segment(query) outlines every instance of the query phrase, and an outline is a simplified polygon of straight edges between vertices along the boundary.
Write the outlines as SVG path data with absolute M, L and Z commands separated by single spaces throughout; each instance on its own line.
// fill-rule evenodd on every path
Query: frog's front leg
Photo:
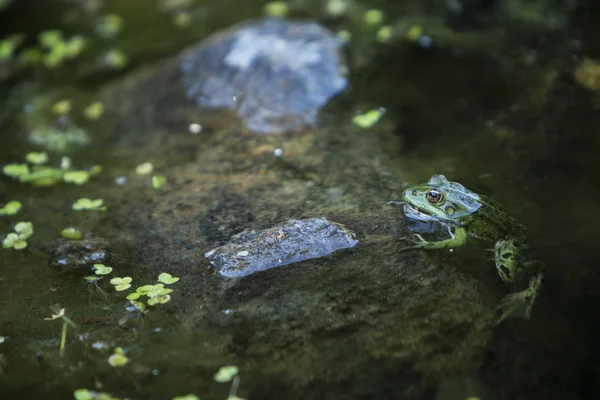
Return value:
M 467 235 L 466 231 L 464 227 L 456 227 L 453 233 L 451 229 L 452 228 L 448 227 L 447 228 L 451 238 L 438 241 L 428 241 L 424 239 L 421 235 L 417 234 L 415 235 L 419 238 L 419 242 L 417 242 L 413 248 L 431 249 L 454 248 L 458 247 L 465 244 L 467 239 Z
M 497 242 L 494 249 L 495 257 L 495 262 L 498 273 L 505 283 L 511 283 L 522 273 L 521 269 L 527 270 L 530 273 L 539 268 L 539 264 L 532 261 L 523 262 L 524 258 L 514 240 L 502 240 Z M 524 317 L 527 321 L 530 317 L 532 308 L 536 298 L 538 290 L 541 285 L 543 274 L 540 272 L 530 280 L 528 288 L 522 291 L 511 294 L 502 299 L 501 303 L 497 309 L 497 324 L 508 318 L 519 317 Z

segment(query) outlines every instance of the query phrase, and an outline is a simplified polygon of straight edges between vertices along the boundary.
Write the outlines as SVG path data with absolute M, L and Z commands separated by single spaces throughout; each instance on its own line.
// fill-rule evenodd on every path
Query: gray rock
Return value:
M 227 108 L 236 109 L 239 116 L 246 119 L 247 127 L 254 132 L 263 134 L 297 130 L 317 123 L 317 111 L 346 87 L 347 81 L 343 73 L 345 67 L 341 64 L 339 52 L 342 42 L 324 27 L 312 22 L 298 22 L 281 19 L 266 19 L 244 24 L 216 34 L 199 44 L 183 52 L 181 68 L 188 97 L 204 108 Z
M 209 251 L 204 255 L 210 260 L 211 264 L 218 268 L 220 274 L 229 277 L 240 277 L 249 275 L 255 272 L 327 255 L 337 250 L 353 247 L 358 242 L 353 232 L 347 229 L 342 225 L 328 221 L 323 218 L 313 218 L 302 220 L 290 220 L 261 231 L 246 231 L 234 236 L 230 242 L 225 245 Z

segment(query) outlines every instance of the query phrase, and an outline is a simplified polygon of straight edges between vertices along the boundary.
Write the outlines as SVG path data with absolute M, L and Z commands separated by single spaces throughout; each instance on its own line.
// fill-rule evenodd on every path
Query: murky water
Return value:
M 245 399 L 298 398 L 333 399 L 598 399 L 599 329 L 598 218 L 594 208 L 599 189 L 599 91 L 576 80 L 574 71 L 584 58 L 599 59 L 597 7 L 583 2 L 569 9 L 535 0 L 533 9 L 513 0 L 495 18 L 484 6 L 458 17 L 436 2 L 355 2 L 344 17 L 329 17 L 319 2 L 295 2 L 290 15 L 320 22 L 333 31 L 348 30 L 352 36 L 344 51 L 351 86 L 320 112 L 318 126 L 298 133 L 255 135 L 230 111 L 201 110 L 187 99 L 180 78 L 180 51 L 220 29 L 263 14 L 263 2 L 173 2 L 107 1 L 97 12 L 73 10 L 92 4 L 83 0 L 25 9 L 19 4 L 0 12 L 2 33 L 25 32 L 31 46 L 39 30 L 62 28 L 67 36 L 79 33 L 94 39 L 81 57 L 56 69 L 0 64 L 0 163 L 22 163 L 28 152 L 45 150 L 27 141 L 32 128 L 43 122 L 64 129 L 51 107 L 65 97 L 71 100 L 70 121 L 88 132 L 91 145 L 47 152 L 56 168 L 67 154 L 76 170 L 102 165 L 102 171 L 81 186 L 62 182 L 39 188 L 4 176 L 0 177 L 0 204 L 17 199 L 23 207 L 16 216 L 0 216 L 2 239 L 21 221 L 33 221 L 34 229 L 26 250 L 0 249 L 0 398 L 71 398 L 77 389 L 109 393 L 116 398 L 168 399 L 193 393 L 204 400 L 230 397 L 231 382 L 219 383 L 214 377 L 222 366 L 238 366 L 236 395 Z M 475 240 L 454 251 L 404 251 L 411 236 L 401 210 L 388 205 L 406 186 L 426 180 L 437 172 L 496 199 L 528 228 L 529 245 L 546 267 L 546 276 L 530 321 L 512 320 L 493 326 L 494 306 L 513 288 L 501 282 L 485 249 L 493 245 Z M 229 241 L 232 236 L 246 229 L 266 229 L 287 220 L 318 217 L 341 223 L 356 233 L 359 245 L 325 257 L 232 279 L 220 276 L 203 254 Z M 125 298 L 139 286 L 159 284 L 158 277 L 163 271 L 181 279 L 163 286 L 172 290 L 163 304 L 147 306 L 147 293 L 140 297 L 148 312 L 137 311 Z M 124 27 L 114 38 L 99 38 L 93 27 L 109 11 L 123 17 Z M 111 272 L 95 283 L 84 277 L 96 275 L 89 262 L 76 263 L 105 251 Z M 364 130 L 351 122 L 356 114 L 381 107 L 387 111 L 373 127 Z M 121 49 L 130 61 L 123 70 L 99 63 L 100 56 L 113 47 Z M 106 211 L 72 211 L 72 204 L 79 198 L 103 199 Z M 77 327 L 68 327 L 64 349 L 60 351 L 63 318 L 49 319 L 56 304 Z M 104 103 L 105 113 L 99 120 L 85 119 L 83 109 L 96 100 Z M 364 11 L 376 7 L 384 11 L 384 21 L 376 26 L 364 25 Z M 75 226 L 86 235 L 81 245 L 60 238 L 62 229 Z M 379 27 L 389 23 L 398 35 L 384 43 L 376 39 Z M 132 277 L 132 287 L 119 292 L 110 279 Z M 416 28 L 433 39 L 430 47 L 412 39 Z M 108 361 L 121 348 L 128 362 L 120 367 Z M 146 161 L 155 167 L 150 175 L 137 174 L 135 168 Z M 153 188 L 151 175 L 164 175 L 164 188 Z

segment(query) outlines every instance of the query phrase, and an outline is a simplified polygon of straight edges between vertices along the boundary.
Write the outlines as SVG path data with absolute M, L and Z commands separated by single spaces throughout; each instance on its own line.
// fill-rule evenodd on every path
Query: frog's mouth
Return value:
M 427 222 L 434 221 L 438 221 L 438 218 L 431 215 L 422 211 L 417 207 L 405 202 L 404 201 L 403 208 L 404 214 L 409 218 L 415 220 Z

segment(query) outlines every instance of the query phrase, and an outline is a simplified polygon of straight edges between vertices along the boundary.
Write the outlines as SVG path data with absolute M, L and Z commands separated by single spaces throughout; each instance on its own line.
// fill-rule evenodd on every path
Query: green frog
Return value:
M 471 191 L 459 183 L 447 180 L 445 176 L 438 174 L 431 177 L 428 182 L 404 189 L 401 202 L 391 202 L 403 206 L 405 216 L 413 222 L 432 227 L 430 232 L 442 230 L 446 231 L 445 237 L 429 241 L 413 229 L 418 240 L 412 248 L 432 249 L 455 248 L 465 244 L 469 236 L 496 243 L 493 250 L 497 272 L 504 283 L 518 283 L 522 277 L 531 276 L 527 289 L 506 296 L 497 308 L 497 324 L 508 318 L 522 317 L 528 320 L 543 277 L 541 263 L 531 260 L 526 242 L 526 228 L 505 211 L 503 207 L 491 198 Z

